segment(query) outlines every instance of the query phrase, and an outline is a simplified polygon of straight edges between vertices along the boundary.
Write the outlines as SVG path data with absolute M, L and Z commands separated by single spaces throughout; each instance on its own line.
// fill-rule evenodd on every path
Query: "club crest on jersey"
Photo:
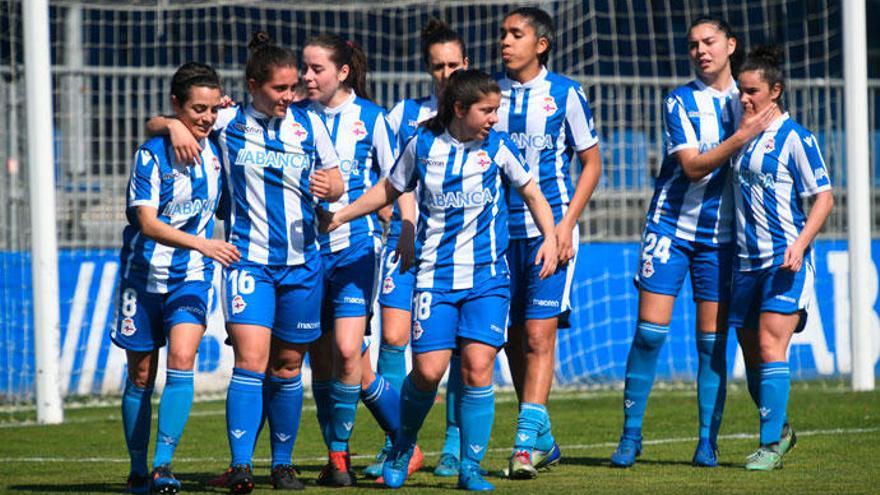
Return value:
M 413 340 L 419 340 L 422 336 L 424 331 L 420 323 L 421 322 L 416 321 L 413 325 Z
M 292 122 L 290 128 L 291 126 L 291 134 L 294 140 L 301 142 L 305 140 L 308 136 L 308 132 L 305 129 L 303 125 L 298 122 Z
M 129 317 L 127 317 L 122 320 L 121 331 L 122 335 L 127 337 L 132 335 L 137 332 L 136 326 L 133 319 Z
M 655 272 L 653 265 L 653 262 L 650 258 L 644 261 L 641 272 L 641 276 L 646 279 L 651 278 Z
M 548 116 L 555 114 L 558 109 L 555 100 L 552 96 L 546 96 L 543 100 L 541 107 L 544 112 Z
M 212 165 L 214 169 L 215 173 L 217 171 L 220 171 L 221 167 L 220 163 L 217 157 L 215 156 L 216 157 L 212 157 Z
M 393 280 L 392 276 L 387 276 L 383 281 L 383 285 L 382 290 L 383 294 L 390 294 L 396 287 Z
M 361 140 L 365 138 L 367 134 L 366 126 L 364 122 L 360 120 L 356 120 L 352 125 L 352 134 L 356 140 Z
M 481 150 L 476 153 L 476 159 L 477 163 L 480 167 L 480 168 L 484 173 L 488 169 L 492 162 L 488 155 L 488 154 L 485 150 Z
M 233 314 L 238 314 L 242 312 L 247 308 L 247 304 L 241 295 L 235 295 L 232 300 L 231 305 Z
M 775 147 L 775 140 L 772 136 L 765 142 L 764 147 L 764 152 L 767 153 L 772 152 Z

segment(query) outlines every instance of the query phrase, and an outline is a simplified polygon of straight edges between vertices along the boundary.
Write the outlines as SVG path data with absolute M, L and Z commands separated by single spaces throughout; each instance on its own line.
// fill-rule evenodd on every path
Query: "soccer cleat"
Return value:
M 385 460 L 390 453 L 391 449 L 391 445 L 387 444 L 376 454 L 374 463 L 367 466 L 363 471 L 364 476 L 375 479 L 382 477 L 382 466 Z
M 787 422 L 783 427 L 782 434 L 779 443 L 779 451 L 780 455 L 785 456 L 789 452 L 796 446 L 797 442 L 797 437 L 794 431 Z
M 525 450 L 518 450 L 509 458 L 509 463 L 508 474 L 510 479 L 533 479 L 537 477 L 537 468 L 533 465 L 531 453 Z
M 141 495 L 150 493 L 151 487 L 150 483 L 151 479 L 149 475 L 139 475 L 132 473 L 127 478 L 125 493 L 136 494 Z
M 612 466 L 617 467 L 626 468 L 630 467 L 634 464 L 637 457 L 640 456 L 642 448 L 642 441 L 641 437 L 634 437 L 623 435 L 620 439 L 619 444 L 616 450 L 612 455 L 610 459 Z
M 782 469 L 783 465 L 782 460 L 782 456 L 778 450 L 778 444 L 758 447 L 760 448 L 746 459 L 745 469 L 751 471 L 771 471 L 775 469 Z
M 346 451 L 337 452 L 331 451 L 329 454 L 329 461 L 322 470 L 317 480 L 318 485 L 330 487 L 347 487 L 356 485 L 356 479 L 351 470 L 350 459 L 350 454 Z
M 390 488 L 400 488 L 405 482 L 408 477 L 410 460 L 413 455 L 414 450 L 414 446 L 411 446 L 404 451 L 395 446 L 383 465 L 382 481 Z
M 164 464 L 155 468 L 151 475 L 151 489 L 152 493 L 171 495 L 177 494 L 181 488 L 181 483 L 173 475 L 169 464 Z
M 226 488 L 228 484 L 228 477 L 232 471 L 232 467 L 230 467 L 221 474 L 207 481 L 207 485 L 211 487 L 218 488 Z
M 250 466 L 245 464 L 239 464 L 231 467 L 228 471 L 226 477 L 226 486 L 229 490 L 231 494 L 248 494 L 252 492 L 254 487 L 253 476 L 252 471 Z
M 280 490 L 303 490 L 305 487 L 302 481 L 297 478 L 298 472 L 294 466 L 289 464 L 287 465 L 278 465 L 272 468 L 271 475 L 270 477 L 273 488 Z
M 557 443 L 554 441 L 552 448 L 548 451 L 543 451 L 536 449 L 532 451 L 532 460 L 536 469 L 544 469 L 559 463 L 562 457 L 561 455 L 561 451 Z
M 692 459 L 692 465 L 700 467 L 717 467 L 717 445 L 711 442 L 707 439 L 701 438 L 699 441 Z
M 433 472 L 434 475 L 440 477 L 451 477 L 458 476 L 460 461 L 455 455 L 448 453 L 443 453 L 440 458 L 438 463 Z
M 411 476 L 415 472 L 421 469 L 422 465 L 423 467 L 424 456 L 419 446 L 417 444 L 414 448 L 408 464 L 407 477 Z M 376 479 L 376 483 L 384 484 L 384 478 L 381 476 Z
M 474 464 L 462 465 L 458 480 L 458 488 L 470 491 L 494 491 L 494 486 L 483 478 L 482 471 L 478 465 Z

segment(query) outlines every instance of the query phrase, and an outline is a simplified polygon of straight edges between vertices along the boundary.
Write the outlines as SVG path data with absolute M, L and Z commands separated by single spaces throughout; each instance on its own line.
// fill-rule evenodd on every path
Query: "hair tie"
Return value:
M 345 44 L 351 49 L 355 48 L 354 47 L 354 43 L 350 40 L 346 40 Z

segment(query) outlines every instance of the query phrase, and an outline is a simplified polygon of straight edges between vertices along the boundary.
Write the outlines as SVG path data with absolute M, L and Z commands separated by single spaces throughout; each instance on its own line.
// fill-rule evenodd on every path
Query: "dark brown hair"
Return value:
M 349 89 L 353 90 L 359 97 L 370 100 L 370 96 L 367 90 L 366 77 L 368 69 L 366 55 L 359 45 L 351 41 L 345 40 L 339 36 L 332 34 L 324 34 L 309 39 L 305 46 L 317 46 L 328 50 L 332 62 L 340 69 L 345 65 L 349 65 L 349 72 L 342 84 Z

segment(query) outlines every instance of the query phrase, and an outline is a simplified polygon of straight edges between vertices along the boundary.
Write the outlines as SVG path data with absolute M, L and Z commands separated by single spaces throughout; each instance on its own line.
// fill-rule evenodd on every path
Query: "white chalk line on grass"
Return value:
M 79 463 L 128 463 L 130 459 L 119 457 L 88 457 L 80 458 L 58 457 L 5 457 L 0 459 L 1 463 L 56 463 L 60 462 Z M 873 433 L 880 431 L 880 427 L 873 427 L 869 428 L 844 428 L 798 431 L 796 435 L 800 437 Z M 559 446 L 563 452 L 604 448 L 612 448 L 617 446 L 617 442 L 604 442 L 600 443 L 567 445 Z M 643 440 L 644 445 L 659 445 L 696 442 L 697 437 L 672 437 L 663 439 Z M 178 463 L 216 463 L 228 461 L 228 457 L 179 457 L 174 460 Z M 756 433 L 742 433 L 719 435 L 719 440 L 734 440 L 755 439 L 759 437 Z M 321 462 L 326 461 L 326 456 L 319 457 L 295 458 L 299 463 L 308 462 Z M 509 447 L 487 449 L 490 452 L 510 452 Z M 374 455 L 351 455 L 355 459 L 373 459 Z M 442 452 L 423 452 L 425 457 L 438 457 Z M 269 458 L 255 458 L 254 462 L 265 463 L 271 462 Z

